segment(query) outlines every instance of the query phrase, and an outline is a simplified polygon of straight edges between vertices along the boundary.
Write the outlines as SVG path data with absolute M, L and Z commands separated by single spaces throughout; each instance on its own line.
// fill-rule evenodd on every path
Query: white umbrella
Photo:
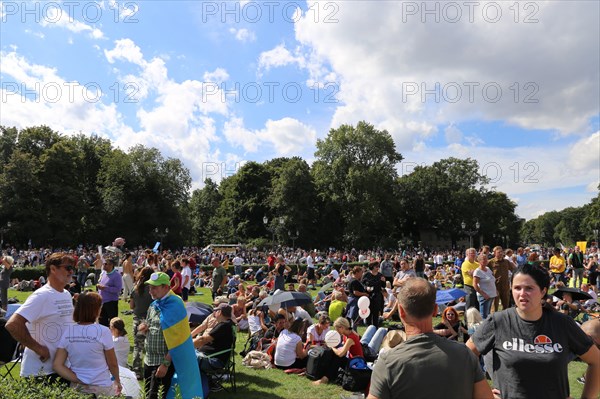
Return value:
M 135 399 L 139 399 L 141 395 L 141 389 L 136 376 L 134 372 L 124 367 L 119 366 L 119 373 L 120 379 L 122 386 L 122 395 L 128 398 Z

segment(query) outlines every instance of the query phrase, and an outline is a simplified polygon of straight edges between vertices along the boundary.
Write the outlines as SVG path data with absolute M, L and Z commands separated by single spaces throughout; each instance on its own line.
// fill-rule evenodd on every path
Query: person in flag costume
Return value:
M 158 393 L 161 385 L 163 392 L 162 399 L 166 398 L 169 391 L 174 373 L 177 372 L 177 382 L 183 399 L 204 398 L 198 365 L 191 337 L 184 301 L 170 290 L 170 280 L 167 274 L 160 272 L 152 274 L 146 284 L 150 285 L 150 294 L 154 300 L 148 310 L 148 315 L 145 322 L 138 329 L 146 334 L 146 357 L 144 361 L 145 370 L 144 375 L 148 397 L 152 399 L 158 398 Z

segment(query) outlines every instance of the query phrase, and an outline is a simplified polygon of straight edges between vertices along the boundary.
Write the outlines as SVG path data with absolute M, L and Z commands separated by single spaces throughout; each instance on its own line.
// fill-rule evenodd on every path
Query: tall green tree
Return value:
M 217 214 L 216 225 L 216 240 L 232 242 L 246 241 L 252 238 L 265 237 L 269 234 L 264 225 L 262 219 L 267 213 L 268 208 L 267 203 L 271 190 L 271 176 L 265 165 L 255 162 L 248 162 L 239 169 L 236 174 L 225 179 L 221 182 L 220 191 L 222 198 Z
M 354 246 L 365 247 L 381 244 L 383 240 L 394 235 L 395 227 L 390 221 L 395 219 L 394 211 L 397 207 L 397 202 L 393 194 L 394 181 L 397 177 L 396 166 L 403 158 L 396 150 L 393 139 L 388 132 L 375 129 L 372 124 L 362 121 L 355 126 L 343 125 L 336 129 L 331 129 L 325 140 L 318 140 L 312 172 L 319 197 L 328 209 L 332 208 L 341 215 L 341 231 L 332 237 L 342 237 L 341 243 Z M 330 221 L 322 220 L 322 224 Z
M 266 163 L 266 167 L 271 171 L 271 181 L 272 189 L 268 199 L 268 206 L 269 210 L 267 215 L 272 221 L 271 226 L 276 229 L 279 242 L 293 244 L 289 236 L 295 236 L 298 232 L 298 239 L 296 243 L 310 246 L 316 244 L 315 239 L 318 232 L 317 225 L 317 195 L 314 182 L 310 172 L 310 167 L 304 160 L 298 157 L 291 158 L 278 158 Z M 284 224 L 278 222 L 281 217 Z
M 204 181 L 204 187 L 201 189 L 196 189 L 192 194 L 189 207 L 190 213 L 191 233 L 190 244 L 204 246 L 213 241 L 216 235 L 216 223 L 217 221 L 216 214 L 222 199 L 222 196 L 216 183 L 209 178 Z
M 0 175 L 0 226 L 4 226 L 9 220 L 12 225 L 6 237 L 14 243 L 23 243 L 31 239 L 34 245 L 44 245 L 51 232 L 47 223 L 46 216 L 42 210 L 43 195 L 44 191 L 38 178 L 39 164 L 37 160 L 26 153 L 16 149 L 12 154 Z
M 461 159 L 451 157 L 436 162 L 429 166 L 417 166 L 412 173 L 402 176 L 398 181 L 401 200 L 401 208 L 407 229 L 413 237 L 417 237 L 420 229 L 435 229 L 441 237 L 446 237 L 456 241 L 460 236 L 461 224 L 464 220 L 471 229 L 475 225 L 476 221 L 483 218 L 481 214 L 483 197 L 486 192 L 485 186 L 488 182 L 487 178 L 479 173 L 479 167 L 477 161 L 469 158 Z
M 108 214 L 109 222 L 107 226 L 105 239 L 119 235 L 127 236 L 129 241 L 149 244 L 160 237 L 168 227 L 169 231 L 163 241 L 174 245 L 183 243 L 186 239 L 183 212 L 186 208 L 191 184 L 191 178 L 188 171 L 179 160 L 171 159 L 165 160 L 157 149 L 135 146 L 127 154 L 117 149 L 104 159 L 98 178 L 99 188 L 104 208 Z M 156 227 L 159 233 L 154 233 Z

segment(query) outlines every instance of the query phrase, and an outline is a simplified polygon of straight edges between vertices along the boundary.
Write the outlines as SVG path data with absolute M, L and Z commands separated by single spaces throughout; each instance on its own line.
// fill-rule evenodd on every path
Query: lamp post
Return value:
M 161 232 L 158 227 L 155 227 L 154 232 L 155 234 L 158 238 L 164 250 L 164 243 L 163 241 L 165 236 L 168 235 L 169 231 L 169 229 L 168 227 L 164 229 L 164 232 Z
M 480 227 L 480 223 L 477 221 L 475 225 L 475 230 L 466 230 L 467 225 L 464 221 L 461 223 L 462 231 L 463 233 L 469 236 L 469 245 L 471 249 L 473 246 L 473 242 L 472 237 L 478 233 Z
M 291 231 L 288 231 L 288 234 L 293 243 L 292 246 L 293 250 L 295 247 L 295 240 L 299 238 L 299 232 L 300 231 L 296 230 L 294 235 L 293 236 Z
M 599 230 L 597 229 L 593 229 L 593 233 L 596 241 L 596 245 L 597 249 L 599 247 L 598 238 Z
M 508 248 L 509 246 L 509 242 L 510 238 L 509 235 L 506 235 L 505 238 L 505 248 Z
M 4 241 L 4 234 L 8 232 L 10 230 L 11 226 L 12 225 L 10 221 L 6 223 L 6 224 L 4 227 L 0 228 L 0 249 L 4 248 L 3 247 Z
M 280 234 L 281 239 L 284 234 L 285 220 L 286 219 L 282 216 L 278 218 L 279 225 L 277 229 L 281 233 L 277 233 Z M 281 241 L 283 241 L 282 239 Z
M 272 248 L 274 248 L 274 236 L 275 228 L 269 225 L 269 220 L 267 216 L 265 215 L 263 218 L 263 223 L 268 231 L 272 233 Z

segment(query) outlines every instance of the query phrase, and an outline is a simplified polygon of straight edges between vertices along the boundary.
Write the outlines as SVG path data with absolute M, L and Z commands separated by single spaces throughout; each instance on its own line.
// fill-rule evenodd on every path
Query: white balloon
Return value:
M 366 319 L 370 314 L 370 310 L 367 306 L 367 308 L 359 310 L 359 315 L 362 319 Z
M 326 333 L 325 338 L 325 342 L 328 347 L 333 348 L 337 347 L 341 341 L 341 337 L 339 333 L 335 330 L 331 330 Z
M 370 299 L 368 297 L 364 296 L 363 296 L 359 298 L 358 303 L 358 308 L 360 309 L 364 309 L 369 308 L 370 303 Z

